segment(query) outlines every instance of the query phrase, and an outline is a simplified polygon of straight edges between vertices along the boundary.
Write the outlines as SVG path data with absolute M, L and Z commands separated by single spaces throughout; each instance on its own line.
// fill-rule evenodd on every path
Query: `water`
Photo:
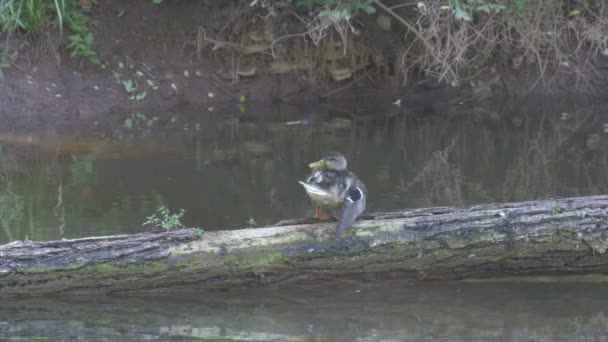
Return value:
M 4 301 L 0 307 L 0 338 L 29 341 L 39 338 L 52 341 L 165 341 L 169 340 L 258 341 L 606 341 L 608 297 L 604 285 L 526 284 L 462 284 L 411 286 L 395 285 L 342 285 L 338 287 L 277 289 L 262 288 L 224 292 L 194 293 L 167 296 L 155 295 L 132 297 L 92 297 L 50 298 L 21 301 Z
M 450 108 L 438 112 L 404 111 L 393 106 L 381 112 L 346 113 L 331 109 L 293 110 L 291 114 L 275 113 L 269 108 L 261 120 L 223 113 L 149 132 L 120 130 L 104 137 L 100 132 L 80 137 L 62 134 L 39 133 L 0 133 L 0 243 L 21 239 L 43 240 L 138 232 L 143 221 L 160 206 L 188 210 L 183 223 L 207 230 L 241 228 L 253 225 L 268 225 L 282 219 L 312 215 L 308 200 L 297 181 L 308 175 L 307 163 L 316 160 L 324 151 L 337 150 L 346 154 L 354 171 L 366 182 L 369 190 L 369 212 L 431 206 L 475 204 L 606 193 L 608 186 L 608 134 L 604 133 L 602 108 L 550 109 L 537 106 L 510 109 Z M 286 124 L 296 120 L 310 120 L 311 124 Z

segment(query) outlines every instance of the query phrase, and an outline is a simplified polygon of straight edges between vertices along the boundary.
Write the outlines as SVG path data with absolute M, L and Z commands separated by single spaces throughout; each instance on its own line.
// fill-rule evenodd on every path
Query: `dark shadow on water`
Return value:
M 396 285 L 345 285 L 319 288 L 265 289 L 235 290 L 227 292 L 205 292 L 166 296 L 157 294 L 131 297 L 83 297 L 34 299 L 23 301 L 4 301 L 0 307 L 0 338 L 19 337 L 25 340 L 38 337 L 48 337 L 52 340 L 85 340 L 89 341 L 114 340 L 237 340 L 260 341 L 403 341 L 439 340 L 444 341 L 588 341 L 605 339 L 608 323 L 605 310 L 608 306 L 608 296 L 603 285 L 579 284 L 575 285 L 519 284 L 466 284 L 428 285 L 422 286 Z

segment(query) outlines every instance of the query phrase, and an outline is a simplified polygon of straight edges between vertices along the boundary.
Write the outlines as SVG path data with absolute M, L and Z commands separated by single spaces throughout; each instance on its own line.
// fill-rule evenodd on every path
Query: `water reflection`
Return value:
M 267 288 L 205 293 L 188 293 L 166 297 L 159 295 L 132 297 L 80 297 L 3 302 L 0 308 L 0 338 L 21 338 L 25 340 L 46 336 L 52 340 L 166 340 L 170 339 L 191 340 L 306 341 L 414 341 L 430 340 L 453 341 L 545 341 L 604 340 L 608 322 L 606 311 L 608 299 L 603 285 L 578 284 L 574 285 L 461 284 L 416 286 L 398 285 L 383 286 L 377 285 L 342 285 L 338 287 L 280 290 Z
M 259 225 L 310 214 L 308 199 L 296 181 L 307 174 L 306 164 L 328 150 L 340 150 L 348 156 L 351 166 L 366 183 L 370 191 L 369 211 L 441 205 L 459 205 L 497 201 L 515 201 L 558 196 L 570 196 L 605 193 L 608 186 L 608 135 L 603 132 L 603 118 L 594 108 L 556 109 L 536 107 L 486 109 L 457 107 L 428 112 L 428 107 L 357 113 L 331 108 L 295 111 L 291 114 L 280 113 L 267 120 L 254 120 L 256 116 L 218 114 L 214 117 L 190 120 L 176 131 L 159 129 L 148 134 L 126 130 L 110 137 L 101 134 L 79 137 L 45 134 L 0 134 L 0 243 L 27 238 L 41 240 L 133 232 L 160 205 L 188 210 L 184 223 L 210 230 L 248 226 L 251 218 Z M 312 123 L 286 124 L 303 118 Z

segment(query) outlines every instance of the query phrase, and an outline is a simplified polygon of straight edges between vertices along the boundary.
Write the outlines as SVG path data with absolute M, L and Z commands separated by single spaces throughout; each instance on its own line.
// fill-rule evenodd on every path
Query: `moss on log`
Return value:
M 391 279 L 415 282 L 539 275 L 608 274 L 608 195 L 506 204 L 490 204 L 461 209 L 443 207 L 368 215 L 343 234 L 341 239 L 334 239 L 334 223 L 313 223 L 280 225 L 263 228 L 208 232 L 200 236 L 192 229 L 167 232 L 43 242 L 20 241 L 0 246 L 0 296 L 26 296 L 56 293 L 105 293 L 129 291 L 172 290 L 307 283 L 314 284 L 336 280 L 376 281 Z

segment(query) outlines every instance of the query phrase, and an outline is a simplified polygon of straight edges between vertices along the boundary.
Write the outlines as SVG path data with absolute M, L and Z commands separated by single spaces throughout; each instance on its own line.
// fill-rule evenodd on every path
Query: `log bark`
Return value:
M 341 240 L 333 238 L 335 223 L 304 223 L 284 222 L 272 227 L 238 230 L 205 232 L 202 236 L 192 229 L 175 231 L 43 242 L 19 241 L 0 246 L 0 296 L 31 296 L 56 293 L 106 293 L 132 291 L 159 291 L 242 286 L 267 286 L 293 283 L 316 284 L 340 280 L 355 281 L 377 281 L 396 280 L 409 282 L 484 279 L 509 276 L 538 276 L 593 275 L 603 277 L 608 271 L 608 195 L 502 204 L 491 204 L 462 208 L 439 207 L 368 215 L 342 234 Z

